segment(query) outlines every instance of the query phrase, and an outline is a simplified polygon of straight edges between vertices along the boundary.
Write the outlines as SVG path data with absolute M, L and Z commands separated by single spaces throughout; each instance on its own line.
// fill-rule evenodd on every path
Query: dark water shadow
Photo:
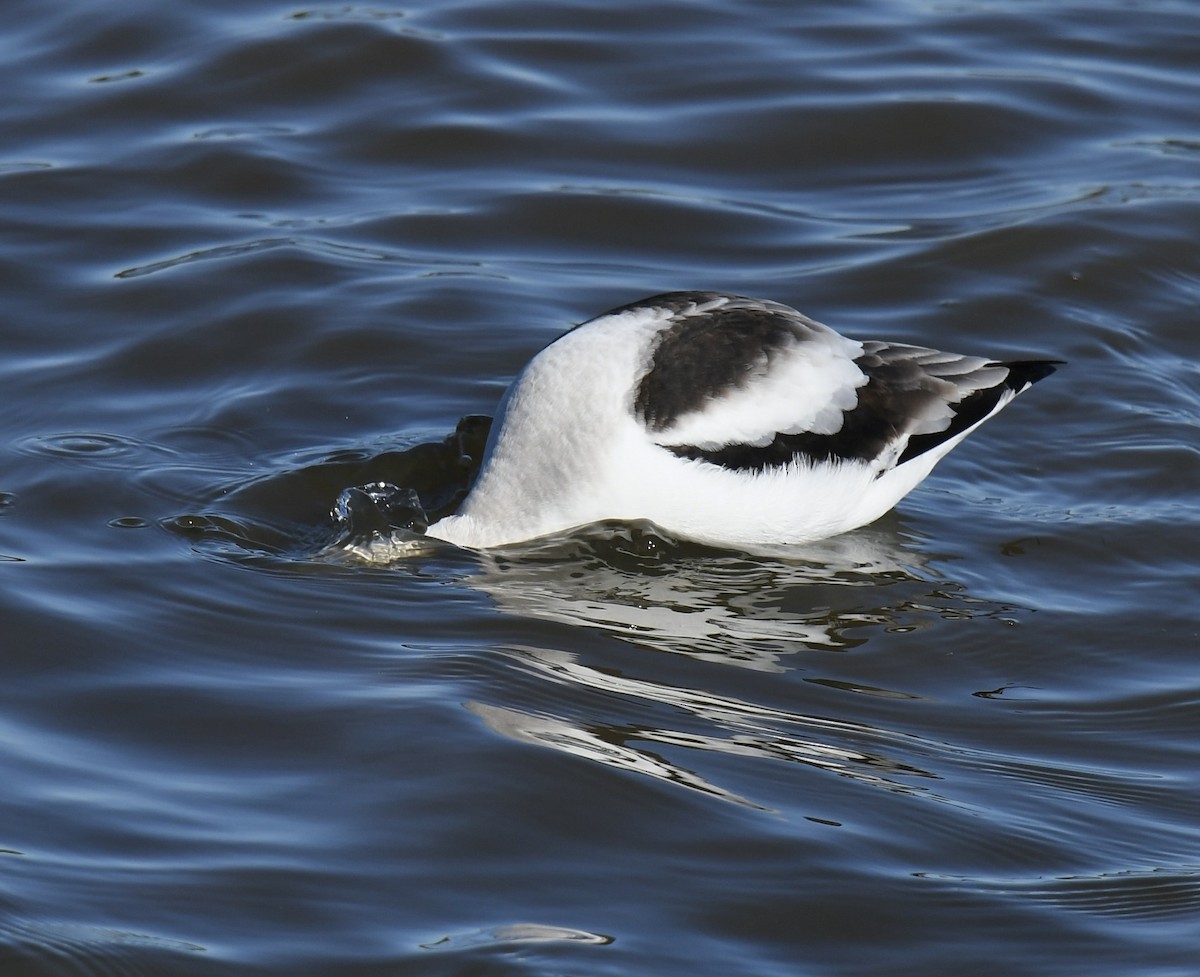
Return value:
M 339 545 L 340 530 L 331 514 L 341 493 L 351 487 L 382 482 L 416 490 L 431 521 L 456 511 L 477 472 L 491 422 L 486 416 L 470 415 L 460 421 L 455 431 L 439 442 L 422 443 L 407 448 L 375 452 L 368 450 L 343 450 L 321 455 L 309 463 L 229 483 L 210 495 L 195 511 L 179 514 L 162 522 L 165 529 L 191 542 L 198 550 L 237 562 L 288 572 L 302 572 L 318 563 L 326 566 L 340 562 L 347 566 L 386 565 L 389 541 L 377 535 Z M 364 549 L 374 543 L 379 555 L 373 560 L 345 550 Z

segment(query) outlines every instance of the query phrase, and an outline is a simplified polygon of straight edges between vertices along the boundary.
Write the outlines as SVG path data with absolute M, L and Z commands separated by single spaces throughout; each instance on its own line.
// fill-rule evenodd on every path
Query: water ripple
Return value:
M 663 683 L 613 675 L 580 662 L 571 653 L 555 649 L 513 648 L 507 651 L 516 663 L 556 683 L 563 683 L 611 697 L 648 701 L 720 729 L 725 736 L 642 723 L 630 725 L 618 721 L 598 722 L 595 717 L 583 720 L 548 714 L 548 700 L 537 713 L 477 702 L 467 706 L 497 732 L 517 740 L 555 748 L 575 756 L 644 775 L 750 807 L 767 810 L 765 806 L 729 790 L 637 743 L 674 747 L 727 755 L 797 762 L 894 791 L 914 790 L 901 778 L 933 776 L 927 772 L 879 753 L 828 741 L 849 735 L 852 740 L 887 741 L 908 738 L 857 724 L 769 708 L 702 690 L 672 687 Z M 779 725 L 823 733 L 825 740 L 800 736 L 780 730 Z M 548 692 L 542 700 L 555 698 Z
M 1200 911 L 1200 867 L 1184 865 L 1180 866 L 1131 869 L 1054 877 L 1020 878 L 1002 880 L 924 876 L 936 882 L 951 883 L 976 891 L 1031 900 L 1073 911 L 1108 917 L 1168 922 L 1192 918 Z
M 205 954 L 206 947 L 183 941 L 125 930 L 0 913 L 0 946 L 9 965 L 20 961 L 46 968 L 46 973 L 69 973 L 92 977 L 146 977 L 167 972 L 182 974 L 191 970 L 179 955 Z
M 63 5 L 18 0 L 0 32 L 0 227 L 4 409 L 0 423 L 0 767 L 2 771 L 0 971 L 24 975 L 386 977 L 399 973 L 850 974 L 863 975 L 1192 974 L 1200 906 L 1196 722 L 1200 425 L 1196 5 L 1167 0 L 1050 4 L 860 0 L 852 5 L 504 0 L 397 5 L 337 1 Z M 716 287 L 784 300 L 854 336 L 1070 360 L 1071 366 L 961 447 L 892 516 L 820 553 L 752 555 L 686 546 L 644 525 L 608 525 L 502 552 L 342 550 L 328 511 L 343 489 L 378 480 L 417 490 L 426 510 L 451 512 L 474 476 L 487 422 L 454 429 L 463 414 L 488 414 L 531 353 L 586 316 L 659 290 Z
M 26 452 L 58 458 L 67 458 L 104 464 L 128 464 L 133 457 L 161 459 L 174 453 L 160 445 L 133 437 L 103 433 L 81 432 L 34 436 L 23 439 L 18 445 Z
M 597 945 L 607 945 L 613 942 L 613 937 L 581 930 L 541 924 L 522 923 L 502 926 L 446 936 L 432 942 L 421 945 L 423 949 L 446 951 L 458 951 L 483 946 L 516 947 L 529 944 L 570 943 Z
M 131 267 L 115 273 L 115 278 L 135 278 L 168 270 L 195 262 L 230 259 L 277 249 L 292 249 L 357 261 L 385 261 L 398 260 L 395 256 L 371 249 L 315 239 L 290 237 L 261 238 L 237 243 L 201 249 L 171 258 Z

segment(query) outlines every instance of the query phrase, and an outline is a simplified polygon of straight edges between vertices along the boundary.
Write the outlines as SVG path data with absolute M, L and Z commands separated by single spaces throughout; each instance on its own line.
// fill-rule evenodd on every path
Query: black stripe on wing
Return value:
M 937 399 L 945 400 L 947 379 L 925 377 L 925 382 L 915 383 L 909 366 L 890 363 L 868 354 L 855 361 L 871 379 L 859 392 L 858 404 L 844 415 L 842 427 L 836 434 L 820 435 L 811 433 L 779 434 L 766 446 L 733 444 L 714 449 L 671 445 L 663 446 L 679 457 L 701 460 L 734 470 L 756 471 L 785 466 L 801 458 L 811 462 L 854 461 L 871 463 L 910 428 L 916 419 Z M 948 403 L 953 416 L 944 430 L 911 436 L 895 464 L 901 464 L 923 454 L 959 434 L 986 418 L 1008 392 L 1017 393 L 1054 372 L 1060 361 L 1032 360 L 988 363 L 987 368 L 1004 367 L 1009 371 L 1002 382 L 966 395 L 961 401 Z
M 714 300 L 748 301 L 716 293 L 669 293 L 646 302 L 670 308 L 678 316 L 662 332 L 655 345 L 649 368 L 635 391 L 634 409 L 651 431 L 664 432 L 684 415 L 698 410 L 721 395 L 744 386 L 754 376 L 762 373 L 770 359 L 782 349 L 795 344 L 803 327 L 795 318 L 770 307 L 725 305 L 709 311 L 694 311 L 695 305 Z

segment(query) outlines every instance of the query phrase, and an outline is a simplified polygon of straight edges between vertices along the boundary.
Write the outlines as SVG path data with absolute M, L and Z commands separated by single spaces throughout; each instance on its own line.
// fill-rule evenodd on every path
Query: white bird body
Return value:
M 647 520 L 680 537 L 728 547 L 813 542 L 876 520 L 922 481 L 941 457 L 1031 383 L 1053 371 L 1050 361 L 997 362 L 898 344 L 853 341 L 781 304 L 711 292 L 664 294 L 614 310 L 567 332 L 534 357 L 509 388 L 498 409 L 477 480 L 459 511 L 428 528 L 428 535 L 470 548 L 489 548 L 528 540 L 603 520 Z

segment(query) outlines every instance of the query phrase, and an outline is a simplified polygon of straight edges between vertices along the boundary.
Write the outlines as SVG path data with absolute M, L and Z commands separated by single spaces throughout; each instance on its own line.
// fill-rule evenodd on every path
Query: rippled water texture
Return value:
M 1200 929 L 1200 505 L 1200 251 L 1200 7 L 1179 2 L 446 3 L 397 8 L 260 2 L 13 3 L 0 34 L 0 784 L 0 972 L 5 977 L 524 975 L 1193 975 Z M 813 549 L 772 558 L 679 545 L 647 525 L 610 525 L 485 556 L 434 545 L 375 566 L 337 548 L 330 510 L 344 488 L 380 481 L 415 488 L 431 511 L 451 511 L 467 487 L 499 393 L 531 354 L 570 324 L 642 295 L 675 288 L 721 288 L 785 301 L 847 333 L 994 355 L 1045 355 L 1070 362 L 955 452 L 922 488 L 876 525 Z

